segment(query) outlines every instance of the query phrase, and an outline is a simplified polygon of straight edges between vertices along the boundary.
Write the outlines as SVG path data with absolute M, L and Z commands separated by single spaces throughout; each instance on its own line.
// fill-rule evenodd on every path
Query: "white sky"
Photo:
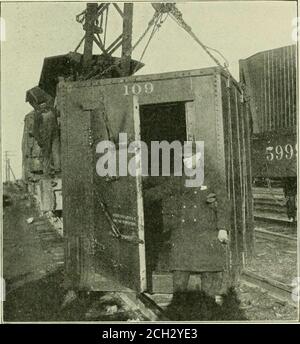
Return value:
M 2 151 L 9 150 L 14 152 L 12 159 L 12 167 L 17 177 L 21 177 L 21 145 L 24 115 L 31 111 L 31 107 L 25 103 L 25 94 L 26 90 L 38 84 L 41 69 L 44 57 L 63 54 L 73 50 L 83 35 L 82 26 L 75 21 L 75 16 L 85 8 L 85 2 L 61 2 L 1 3 L 1 16 L 5 21 L 6 40 L 1 43 L 1 83 Z M 184 18 L 201 40 L 207 45 L 221 51 L 230 63 L 230 70 L 238 80 L 238 61 L 260 51 L 293 44 L 292 35 L 293 26 L 292 21 L 297 15 L 296 2 L 282 1 L 252 1 L 200 2 L 177 3 L 178 8 L 182 11 Z M 178 70 L 201 68 L 214 65 L 198 45 L 180 28 L 169 18 L 168 18 L 152 41 L 143 60 L 145 67 L 137 74 L 145 74 Z M 134 23 L 133 42 L 144 31 L 153 14 L 152 6 L 148 3 L 136 3 L 134 7 Z M 109 30 L 112 30 L 112 36 L 120 32 L 118 17 L 112 17 L 109 21 Z M 138 60 L 147 38 L 133 54 L 133 58 Z M 94 53 L 98 51 L 95 46 Z

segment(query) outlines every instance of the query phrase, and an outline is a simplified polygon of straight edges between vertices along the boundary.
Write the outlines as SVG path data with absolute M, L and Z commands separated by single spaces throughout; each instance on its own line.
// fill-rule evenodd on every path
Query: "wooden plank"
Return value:
M 137 170 L 137 176 L 135 177 L 136 181 L 137 197 L 137 206 L 138 228 L 138 237 L 141 242 L 139 245 L 139 257 L 140 279 L 140 291 L 142 292 L 147 289 L 146 268 L 145 238 L 144 225 L 144 211 L 143 206 L 142 183 L 142 165 L 141 163 L 142 159 L 140 158 L 138 163 Z M 133 95 L 133 116 L 135 136 L 135 140 L 139 142 L 141 139 L 140 116 L 138 97 Z M 141 148 L 140 146 L 135 149 L 141 152 Z
M 194 134 L 193 129 L 195 125 L 195 103 L 193 102 L 186 102 L 185 105 L 186 123 L 186 130 L 187 134 L 186 137 L 187 141 L 194 141 Z
M 132 33 L 133 11 L 133 4 L 131 3 L 124 3 L 124 15 L 120 10 L 119 13 L 121 12 L 123 16 L 123 29 L 122 50 L 122 60 L 121 64 L 122 76 L 126 76 L 130 74 L 131 53 L 132 51 Z M 117 9 L 118 9 L 118 5 L 114 4 Z

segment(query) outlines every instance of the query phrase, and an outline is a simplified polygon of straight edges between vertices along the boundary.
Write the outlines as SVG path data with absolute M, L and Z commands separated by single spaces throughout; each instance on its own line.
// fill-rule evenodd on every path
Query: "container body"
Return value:
M 138 143 L 126 149 L 130 143 L 151 140 L 164 139 L 169 142 L 176 138 L 180 141 L 204 141 L 204 184 L 218 181 L 219 189 L 228 195 L 231 205 L 230 243 L 227 256 L 229 269 L 235 277 L 244 262 L 246 256 L 251 254 L 253 237 L 250 151 L 249 122 L 248 113 L 238 84 L 217 68 L 204 69 L 124 78 L 71 82 L 60 82 L 58 89 L 58 105 L 61 114 L 63 215 L 64 222 L 66 265 L 66 277 L 71 286 L 81 289 L 104 290 L 130 290 L 143 291 L 148 290 L 154 275 L 149 274 L 147 247 L 151 240 L 145 225 L 146 206 L 144 200 L 143 180 L 141 164 L 133 160 L 140 148 Z M 100 176 L 97 169 L 104 155 L 100 142 L 106 142 L 116 160 L 116 166 L 129 166 L 136 163 L 136 177 L 123 172 L 115 177 Z M 120 134 L 126 134 L 126 142 L 120 142 Z M 157 207 L 157 224 L 161 215 L 161 208 Z M 119 155 L 125 148 L 127 155 Z M 165 271 L 168 280 L 171 272 Z

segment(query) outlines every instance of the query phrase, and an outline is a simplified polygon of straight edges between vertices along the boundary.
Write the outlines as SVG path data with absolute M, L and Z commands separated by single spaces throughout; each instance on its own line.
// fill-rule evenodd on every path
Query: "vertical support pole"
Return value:
M 136 180 L 137 194 L 138 228 L 138 237 L 141 242 L 143 242 L 139 244 L 139 257 L 140 279 L 140 292 L 146 291 L 147 287 L 146 261 L 145 246 L 145 242 L 144 219 L 143 196 L 142 189 L 142 160 L 140 157 L 137 167 Z M 138 98 L 135 94 L 133 97 L 133 114 L 134 124 L 135 138 L 136 142 L 140 142 L 141 138 L 140 127 L 140 118 L 139 103 Z M 142 157 L 141 145 L 136 148 L 136 157 L 139 153 Z
M 131 49 L 132 51 L 132 35 L 133 13 L 133 3 L 125 3 L 124 5 L 123 18 L 123 31 L 122 52 L 122 62 L 121 64 L 122 76 L 128 76 L 130 73 Z
M 186 129 L 187 133 L 186 137 L 187 141 L 195 141 L 195 136 L 194 132 L 195 124 L 195 105 L 194 101 L 192 102 L 186 102 L 185 105 L 186 123 Z
M 83 66 L 86 70 L 89 67 L 92 61 L 93 48 L 94 34 L 94 23 L 97 11 L 98 5 L 97 3 L 87 3 L 85 22 L 84 28 L 86 33 L 85 36 L 84 50 L 83 57 Z

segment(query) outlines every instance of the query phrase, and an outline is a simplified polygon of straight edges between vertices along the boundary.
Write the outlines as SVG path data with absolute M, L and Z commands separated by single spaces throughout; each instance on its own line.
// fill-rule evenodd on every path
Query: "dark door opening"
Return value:
M 148 176 L 143 179 L 143 194 L 146 195 L 145 184 L 150 185 L 155 188 L 155 192 L 158 199 L 150 200 L 144 197 L 145 244 L 147 279 L 148 283 L 147 287 L 149 291 L 156 291 L 169 289 L 168 285 L 159 285 L 162 284 L 170 284 L 170 273 L 169 264 L 171 247 L 169 241 L 170 232 L 168 228 L 164 228 L 163 210 L 162 201 L 160 198 L 160 193 L 168 177 L 161 177 L 161 155 L 159 161 L 159 177 L 153 177 L 150 175 L 151 169 L 151 141 L 166 141 L 170 143 L 174 141 L 179 141 L 182 145 L 186 139 L 186 126 L 185 103 L 182 102 L 178 103 L 173 103 L 155 104 L 140 106 L 141 140 L 148 145 Z M 172 175 L 174 164 L 174 156 L 172 150 L 170 152 L 170 171 Z

